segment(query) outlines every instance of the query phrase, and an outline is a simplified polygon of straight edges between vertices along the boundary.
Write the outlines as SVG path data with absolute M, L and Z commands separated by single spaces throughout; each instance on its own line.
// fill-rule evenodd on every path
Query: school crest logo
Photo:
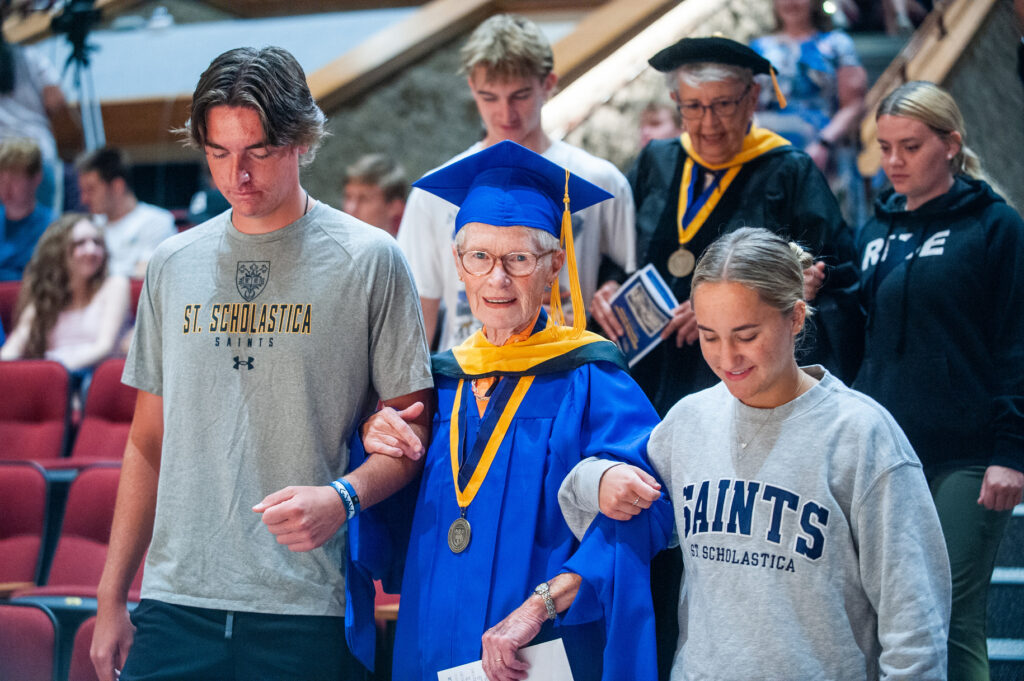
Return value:
M 237 263 L 236 280 L 236 286 L 239 293 L 246 302 L 250 302 L 262 293 L 269 278 L 269 261 L 241 261 Z

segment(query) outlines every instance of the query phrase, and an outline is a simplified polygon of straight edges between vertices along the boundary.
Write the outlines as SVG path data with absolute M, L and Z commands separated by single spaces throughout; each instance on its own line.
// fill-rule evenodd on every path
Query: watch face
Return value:
M 555 607 L 554 602 L 550 594 L 550 589 L 548 583 L 544 582 L 535 588 L 534 593 L 541 597 L 543 599 L 548 616 L 549 619 L 554 620 L 557 616 L 557 611 Z

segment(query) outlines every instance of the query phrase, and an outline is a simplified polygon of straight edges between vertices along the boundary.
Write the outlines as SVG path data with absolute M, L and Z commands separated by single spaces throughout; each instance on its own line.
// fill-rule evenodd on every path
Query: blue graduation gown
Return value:
M 648 400 L 629 375 L 614 365 L 600 360 L 561 372 L 536 376 L 513 420 L 480 489 L 465 515 L 473 530 L 470 545 L 462 554 L 454 554 L 447 546 L 448 527 L 459 516 L 449 454 L 449 427 L 458 379 L 435 375 L 438 409 L 433 422 L 433 440 L 426 457 L 405 564 L 393 670 L 395 681 L 436 680 L 437 671 L 481 659 L 481 635 L 522 603 L 538 584 L 568 569 L 581 575 L 584 581 L 576 602 L 558 621 L 547 623 L 533 643 L 562 637 L 576 680 L 656 678 L 652 610 L 649 587 L 648 561 L 667 541 L 673 524 L 667 499 L 626 524 L 600 516 L 579 544 L 565 523 L 556 497 L 564 477 L 583 458 L 594 455 L 622 460 L 646 468 L 646 441 L 658 419 Z M 482 419 L 473 403 L 468 404 L 466 450 L 471 449 Z

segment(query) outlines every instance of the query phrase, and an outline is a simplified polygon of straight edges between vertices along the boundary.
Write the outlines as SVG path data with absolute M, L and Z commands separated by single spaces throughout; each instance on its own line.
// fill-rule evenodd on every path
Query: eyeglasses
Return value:
M 507 275 L 517 277 L 528 276 L 536 270 L 540 259 L 555 252 L 550 250 L 540 254 L 535 254 L 527 252 L 514 252 L 496 256 L 485 251 L 467 251 L 459 253 L 460 260 L 467 273 L 476 276 L 482 276 L 491 272 L 497 260 L 501 261 L 502 267 Z
M 695 120 L 703 118 L 705 111 L 710 110 L 717 118 L 727 118 L 736 114 L 740 103 L 750 91 L 752 85 L 748 84 L 742 94 L 738 97 L 734 99 L 720 99 L 713 102 L 709 105 L 704 105 L 695 101 L 681 102 L 678 108 L 683 118 L 690 120 Z

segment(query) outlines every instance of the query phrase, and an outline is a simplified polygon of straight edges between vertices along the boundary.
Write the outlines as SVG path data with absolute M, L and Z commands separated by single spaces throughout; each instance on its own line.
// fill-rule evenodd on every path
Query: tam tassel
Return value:
M 586 329 L 586 314 L 579 279 L 574 247 L 569 194 L 569 185 L 570 171 L 565 170 L 565 191 L 563 199 L 564 207 L 561 226 L 561 243 L 566 251 L 573 319 L 573 338 L 578 338 Z M 558 292 L 556 279 L 556 287 L 553 292 Z M 561 305 L 559 309 L 561 314 Z
M 769 71 L 775 94 L 781 108 L 783 109 L 787 107 L 787 101 L 780 88 L 774 67 L 769 67 Z

